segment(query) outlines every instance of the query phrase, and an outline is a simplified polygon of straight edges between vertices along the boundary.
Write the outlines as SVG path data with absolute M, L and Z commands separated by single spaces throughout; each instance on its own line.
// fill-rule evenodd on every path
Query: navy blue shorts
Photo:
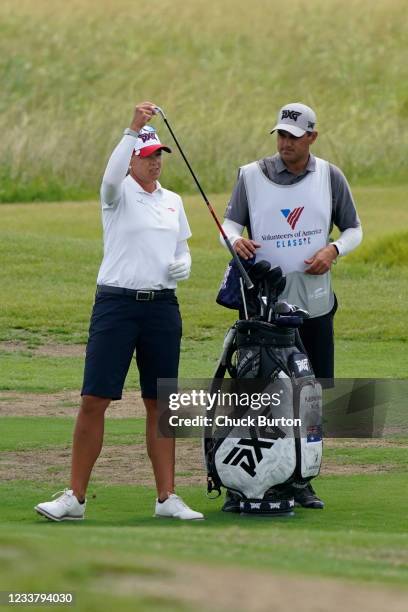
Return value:
M 177 378 L 182 330 L 182 324 L 176 295 L 170 295 L 163 300 L 137 301 L 131 296 L 114 294 L 100 293 L 96 295 L 91 318 L 86 355 L 83 385 L 81 395 L 91 395 L 116 400 L 121 399 L 124 384 L 134 352 L 136 351 L 136 360 L 139 372 L 142 398 L 157 399 L 157 378 Z

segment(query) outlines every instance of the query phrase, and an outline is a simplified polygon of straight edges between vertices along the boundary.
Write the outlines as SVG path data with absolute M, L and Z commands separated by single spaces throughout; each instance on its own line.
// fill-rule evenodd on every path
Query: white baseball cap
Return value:
M 277 123 L 271 132 L 272 133 L 278 130 L 283 130 L 288 132 L 296 137 L 301 137 L 307 132 L 313 132 L 316 124 L 316 113 L 309 107 L 300 103 L 289 103 L 281 108 L 278 114 Z
M 147 125 L 146 124 L 139 132 L 137 140 L 134 149 L 136 154 L 143 158 L 152 155 L 155 151 L 159 150 L 163 150 L 171 154 L 171 149 L 167 146 L 162 144 L 154 127 Z

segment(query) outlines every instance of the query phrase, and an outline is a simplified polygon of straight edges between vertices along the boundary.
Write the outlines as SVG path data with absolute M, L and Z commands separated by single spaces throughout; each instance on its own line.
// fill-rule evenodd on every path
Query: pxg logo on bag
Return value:
M 281 432 L 277 434 L 275 439 L 271 440 L 267 440 L 258 438 L 254 427 L 250 427 L 249 431 L 251 438 L 241 438 L 228 454 L 223 461 L 223 464 L 227 465 L 238 466 L 253 478 L 256 476 L 256 467 L 263 461 L 263 454 L 262 449 L 270 449 L 278 439 L 285 437 L 285 433 Z
M 309 361 L 306 355 L 302 353 L 296 353 L 291 356 L 290 361 L 290 366 L 291 370 L 296 378 L 307 376 L 311 376 L 313 374 L 311 368 Z

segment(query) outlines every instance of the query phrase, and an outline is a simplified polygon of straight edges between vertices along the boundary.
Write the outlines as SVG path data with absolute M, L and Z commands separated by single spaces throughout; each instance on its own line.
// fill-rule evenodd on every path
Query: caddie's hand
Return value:
M 156 114 L 155 111 L 156 105 L 148 101 L 137 104 L 135 108 L 133 117 L 132 121 L 129 128 L 135 131 L 140 131 L 152 118 Z
M 234 242 L 233 247 L 234 251 L 242 258 L 246 260 L 254 256 L 256 252 L 256 249 L 260 248 L 260 244 L 252 240 L 244 238 L 240 238 Z
M 323 274 L 330 270 L 333 261 L 337 258 L 338 254 L 336 247 L 333 245 L 329 245 L 316 252 L 314 256 L 304 261 L 309 267 L 305 269 L 305 273 L 313 275 L 318 275 Z
M 184 261 L 176 261 L 169 265 L 168 271 L 168 275 L 171 280 L 177 280 L 175 281 L 185 280 L 189 278 L 191 267 L 189 264 Z

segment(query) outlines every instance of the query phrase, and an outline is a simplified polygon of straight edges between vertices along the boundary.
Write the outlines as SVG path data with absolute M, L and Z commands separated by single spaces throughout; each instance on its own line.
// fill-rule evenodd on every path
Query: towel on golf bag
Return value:
M 240 494 L 243 498 L 262 499 L 272 489 L 279 490 L 292 483 L 305 483 L 319 474 L 322 455 L 322 390 L 315 378 L 309 361 L 302 349 L 297 330 L 290 328 L 280 328 L 265 321 L 237 321 L 227 334 L 223 352 L 212 383 L 211 393 L 221 390 L 226 370 L 242 389 L 248 379 L 260 382 L 259 390 L 271 396 L 279 392 L 281 399 L 278 406 L 267 406 L 256 413 L 255 424 L 249 422 L 247 426 L 232 426 L 227 430 L 214 427 L 205 431 L 204 449 L 208 475 L 208 490 L 219 490 L 223 486 Z M 287 425 L 277 427 L 273 424 L 259 425 L 258 417 L 289 420 Z M 254 409 L 237 407 L 234 412 L 243 423 L 243 417 L 254 416 Z M 210 415 L 214 424 L 220 407 L 216 405 Z
M 218 304 L 227 308 L 238 310 L 242 307 L 242 298 L 240 288 L 240 279 L 241 275 L 235 260 L 233 258 L 228 264 L 216 298 Z M 247 271 L 255 264 L 255 256 L 247 260 L 240 258 L 240 260 L 245 270 Z

